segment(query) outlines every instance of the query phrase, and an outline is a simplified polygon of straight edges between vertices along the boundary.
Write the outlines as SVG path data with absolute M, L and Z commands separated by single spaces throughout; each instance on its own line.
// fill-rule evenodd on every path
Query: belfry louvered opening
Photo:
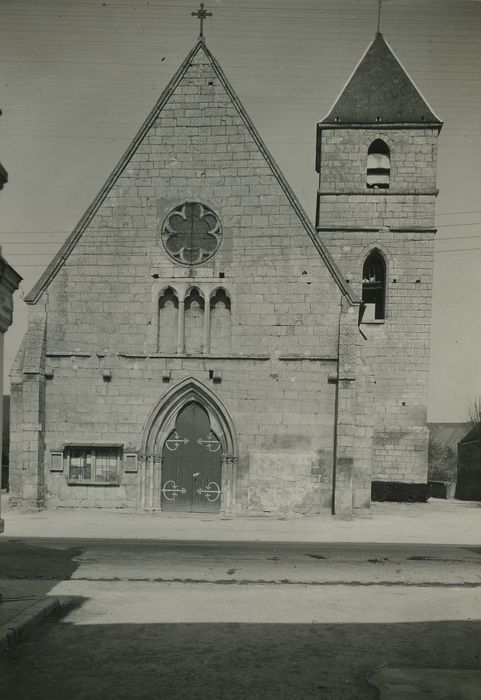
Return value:
M 390 185 L 390 150 L 387 144 L 382 139 L 377 139 L 369 145 L 367 161 L 367 172 L 366 181 L 367 187 L 373 189 L 377 188 L 382 189 L 388 189 Z

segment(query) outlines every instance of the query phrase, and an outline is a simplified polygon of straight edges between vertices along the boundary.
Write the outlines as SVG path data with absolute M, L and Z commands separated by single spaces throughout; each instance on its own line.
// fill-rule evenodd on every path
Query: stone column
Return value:
M 149 511 L 153 511 L 153 504 L 154 490 L 153 486 L 154 474 L 154 455 L 150 454 L 151 455 L 147 455 L 146 461 L 145 480 L 145 509 Z
M 208 354 L 210 350 L 210 300 L 208 295 L 205 300 L 204 309 L 204 353 Z
M 143 455 L 139 455 L 139 467 L 138 471 L 140 480 L 139 507 L 145 510 L 146 504 L 146 459 L 147 461 L 146 455 L 141 454 Z
M 184 299 L 179 299 L 178 306 L 178 326 L 177 347 L 177 351 L 179 354 L 183 354 L 185 349 L 184 334 L 184 326 L 185 304 Z
M 157 454 L 154 456 L 152 490 L 152 509 L 155 511 L 161 511 L 161 506 L 160 493 L 162 474 L 162 456 Z
M 234 455 L 224 454 L 222 457 L 222 503 L 221 512 L 229 513 L 234 509 L 235 499 L 235 463 L 237 459 Z

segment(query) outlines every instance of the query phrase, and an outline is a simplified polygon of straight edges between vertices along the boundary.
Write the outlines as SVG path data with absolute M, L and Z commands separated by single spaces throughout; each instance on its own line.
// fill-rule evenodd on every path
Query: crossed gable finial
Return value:
M 200 21 L 200 27 L 199 38 L 204 38 L 203 29 L 203 23 L 206 18 L 213 16 L 213 12 L 207 12 L 204 6 L 204 3 L 201 2 L 199 10 L 191 13 L 192 16 L 196 16 Z

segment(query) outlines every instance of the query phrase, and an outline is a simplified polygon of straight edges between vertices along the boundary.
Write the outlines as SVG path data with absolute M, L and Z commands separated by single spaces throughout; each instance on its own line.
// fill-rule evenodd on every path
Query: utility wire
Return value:
M 63 235 L 67 236 L 72 229 L 72 228 L 67 227 L 63 230 L 27 230 L 21 231 L 15 230 L 5 230 L 0 233 L 1 236 L 7 234 L 12 235 L 44 235 L 48 234 Z M 461 222 L 445 224 L 436 224 L 432 227 L 438 229 L 448 227 L 481 225 L 481 221 L 479 222 Z M 445 212 L 440 214 L 436 214 L 436 217 L 443 216 L 459 215 L 468 214 L 481 213 L 481 210 L 473 210 L 469 211 Z M 469 235 L 465 236 L 440 237 L 436 240 L 444 239 L 443 240 L 463 238 L 479 237 L 477 235 Z M 0 241 L 0 244 L 12 243 L 25 244 L 29 242 L 7 241 Z M 42 241 L 46 243 L 54 242 L 56 241 Z M 36 241 L 36 243 L 41 243 L 41 241 Z
M 481 251 L 481 247 L 474 247 L 472 248 L 460 248 L 441 250 L 435 250 L 426 253 L 422 252 L 418 253 L 414 256 L 417 259 L 424 257 L 431 258 L 436 255 L 447 254 L 472 252 L 477 251 Z M 307 253 L 306 256 L 290 256 L 284 260 L 280 260 L 278 264 L 307 263 L 309 260 Z M 46 256 L 52 260 L 55 257 L 56 253 L 37 253 L 17 253 L 19 254 L 10 253 L 9 257 L 13 258 L 20 257 L 29 257 Z M 25 264 L 19 263 L 20 266 L 25 267 L 46 267 L 45 263 L 43 264 Z M 246 257 L 246 263 L 251 262 L 254 264 L 258 259 L 257 256 L 250 259 Z M 272 252 L 274 247 L 274 246 L 266 250 Z M 257 253 L 261 252 L 260 248 L 256 248 Z M 91 257 L 95 257 L 94 252 Z M 331 254 L 331 257 L 336 257 Z

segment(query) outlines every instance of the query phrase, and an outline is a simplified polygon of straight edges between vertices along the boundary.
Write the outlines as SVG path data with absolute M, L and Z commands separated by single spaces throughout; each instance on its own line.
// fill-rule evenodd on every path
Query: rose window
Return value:
M 163 244 L 169 256 L 177 262 L 188 265 L 195 265 L 205 262 L 215 254 L 221 242 L 222 234 L 220 222 L 216 214 L 207 206 L 199 202 L 186 202 L 173 209 L 168 215 L 163 225 L 162 232 L 162 238 Z

